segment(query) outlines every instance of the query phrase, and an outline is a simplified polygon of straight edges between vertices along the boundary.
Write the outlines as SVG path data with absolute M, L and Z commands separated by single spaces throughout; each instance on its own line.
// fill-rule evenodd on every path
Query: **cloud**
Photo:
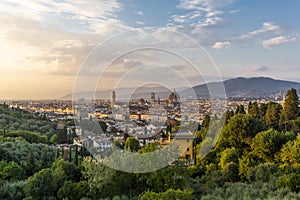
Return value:
M 61 24 L 61 20 L 67 20 L 68 23 L 80 25 L 85 27 L 85 28 L 93 31 L 98 33 L 102 32 L 98 28 L 99 24 L 107 23 L 111 18 L 116 19 L 115 12 L 122 10 L 122 5 L 116 0 L 79 0 L 75 1 L 71 0 L 64 0 L 60 1 L 54 0 L 25 0 L 21 1 L 15 0 L 4 0 L 1 2 L 0 11 L 4 14 L 9 16 L 14 15 L 19 17 L 26 18 L 42 22 L 46 25 L 50 23 L 54 23 Z M 115 25 L 118 22 L 120 26 L 124 26 L 119 19 L 114 21 Z
M 180 2 L 177 8 L 185 10 L 187 10 L 192 11 L 184 15 L 179 16 L 177 15 L 172 16 L 173 21 L 179 23 L 185 23 L 183 22 L 189 23 L 194 22 L 194 26 L 198 26 L 205 27 L 214 26 L 220 24 L 223 20 L 221 16 L 221 15 L 225 13 L 225 12 L 220 10 L 220 9 L 233 2 L 233 0 L 213 0 L 215 1 L 207 0 L 180 0 Z M 185 20 L 188 19 L 190 20 Z
M 232 14 L 239 13 L 241 11 L 239 10 L 235 9 L 237 10 L 230 10 L 229 13 Z
M 144 63 L 140 61 L 132 59 L 130 59 L 126 58 L 122 60 L 122 64 L 125 68 L 129 69 L 139 66 L 144 65 Z
M 136 24 L 143 25 L 144 25 L 146 24 L 142 21 L 136 21 Z
M 240 36 L 241 39 L 250 38 L 254 36 L 261 35 L 259 34 L 272 33 L 279 33 L 283 31 L 283 27 L 272 22 L 265 22 L 263 23 L 261 28 L 247 33 Z
M 272 68 L 266 66 L 258 65 L 256 66 L 250 66 L 246 67 L 247 71 L 254 72 L 264 72 L 272 70 Z
M 277 36 L 279 37 L 275 37 L 267 40 L 262 41 L 262 46 L 265 48 L 271 48 L 272 46 L 276 46 L 286 44 L 286 43 L 295 41 L 298 38 L 294 37 L 282 36 Z
M 144 13 L 141 11 L 135 11 L 134 13 L 141 16 L 144 16 Z
M 213 48 L 217 49 L 221 49 L 230 47 L 231 45 L 231 43 L 227 41 L 225 42 L 218 42 L 214 43 Z

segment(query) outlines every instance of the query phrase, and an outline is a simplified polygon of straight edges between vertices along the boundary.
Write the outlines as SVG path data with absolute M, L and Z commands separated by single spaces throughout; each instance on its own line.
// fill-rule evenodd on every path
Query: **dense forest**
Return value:
M 235 111 L 229 111 L 220 119 L 212 119 L 208 115 L 196 131 L 195 146 L 196 154 L 195 165 L 188 166 L 181 159 L 166 167 L 156 171 L 145 173 L 128 173 L 112 169 L 90 156 L 84 147 L 74 145 L 72 149 L 66 150 L 58 148 L 54 145 L 62 135 L 61 130 L 56 130 L 56 123 L 49 121 L 43 117 L 36 117 L 19 110 L 11 110 L 5 105 L 0 105 L 0 199 L 68 199 L 72 200 L 103 199 L 123 200 L 132 199 L 151 200 L 155 199 L 186 200 L 200 199 L 204 200 L 225 199 L 300 199 L 300 121 L 299 100 L 296 90 L 290 89 L 287 93 L 283 105 L 273 102 L 259 105 L 255 102 L 250 102 L 246 111 L 241 104 Z M 153 151 L 159 148 L 158 142 L 147 145 L 142 149 L 132 148 L 130 138 L 127 138 L 127 150 L 136 152 L 140 154 Z M 201 151 L 207 142 L 215 143 L 214 147 L 206 156 L 201 156 Z M 212 130 L 221 135 L 215 142 L 209 131 L 213 127 L 220 127 Z

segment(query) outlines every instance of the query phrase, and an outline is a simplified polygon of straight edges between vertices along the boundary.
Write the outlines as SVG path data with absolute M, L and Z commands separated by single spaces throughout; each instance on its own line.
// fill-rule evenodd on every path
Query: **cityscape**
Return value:
M 160 1 L 156 0 L 73 0 L 3 0 L 0 4 L 0 160 L 0 200 L 156 200 L 287 199 L 300 199 L 300 121 L 299 34 L 300 28 L 298 19 L 300 2 L 289 0 L 285 1 L 197 0 Z

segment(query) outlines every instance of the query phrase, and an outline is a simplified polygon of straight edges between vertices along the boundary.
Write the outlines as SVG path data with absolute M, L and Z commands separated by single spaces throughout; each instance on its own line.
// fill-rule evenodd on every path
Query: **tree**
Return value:
M 65 161 L 62 159 L 57 159 L 53 164 L 51 169 L 53 170 L 53 176 L 56 181 L 57 186 L 62 186 L 65 181 L 68 180 L 75 181 L 75 182 L 80 180 L 81 174 L 80 170 L 75 164 L 71 162 Z
M 70 145 L 68 152 L 69 152 L 68 161 L 71 162 L 72 162 L 72 149 Z
M 259 118 L 259 108 L 257 102 L 252 103 L 250 100 L 248 107 L 248 114 L 255 118 Z
M 31 176 L 36 172 L 38 167 L 37 168 L 36 160 L 34 156 L 34 153 L 32 147 L 29 151 L 27 162 L 26 167 L 25 166 L 27 176 Z
M 285 99 L 283 107 L 282 116 L 283 114 L 284 123 L 288 122 L 286 121 L 295 120 L 299 115 L 299 98 L 297 94 L 297 91 L 293 88 L 289 90 L 288 91 L 286 95 L 285 94 Z
M 251 152 L 247 154 L 246 154 L 240 159 L 239 160 L 239 173 L 241 178 L 245 179 L 250 176 L 249 175 L 249 174 L 253 168 L 259 164 L 264 163 L 264 160 L 259 158 L 255 153 Z
M 42 169 L 46 168 L 50 166 L 49 160 L 48 149 L 47 147 L 44 147 L 42 155 L 41 165 L 41 169 Z
M 265 126 L 262 122 L 261 120 L 253 118 L 251 116 L 243 114 L 237 114 L 230 119 L 227 125 L 226 124 L 223 130 L 222 129 L 221 135 L 217 143 L 216 149 L 220 151 L 222 151 L 226 148 L 235 148 L 243 152 L 243 150 L 250 150 L 251 141 L 255 136 L 258 132 L 265 130 Z
M 300 162 L 300 136 L 296 136 L 298 137 L 294 140 L 290 141 L 283 145 L 279 154 L 279 161 L 282 163 L 280 167 L 283 169 L 290 169 L 294 167 L 299 168 Z
M 58 190 L 57 195 L 59 199 L 66 199 L 79 200 L 83 198 L 83 197 L 87 197 L 88 191 L 88 183 L 85 181 L 81 181 L 77 183 L 75 183 L 71 181 L 66 181 L 62 187 Z
M 225 124 L 227 124 L 230 118 L 234 116 L 234 111 L 230 110 L 231 111 L 226 111 L 225 116 Z
M 79 146 L 75 145 L 75 154 L 74 163 L 77 167 L 78 165 L 78 147 Z
M 280 104 L 276 103 L 269 103 L 266 111 L 265 120 L 265 124 L 270 128 L 272 128 L 276 130 L 279 130 L 280 117 L 282 109 L 282 106 Z
M 271 130 L 264 131 L 259 133 L 254 137 L 251 145 L 253 149 L 253 151 L 259 158 L 263 159 L 267 162 L 274 162 L 274 158 L 276 153 L 279 152 L 282 147 L 287 141 L 295 139 L 295 138 L 296 137 L 291 134 L 286 134 L 282 132 L 279 132 L 273 129 L 269 129 Z
M 251 169 L 249 174 L 248 175 L 248 180 L 251 181 L 260 181 L 267 182 L 273 177 L 277 175 L 275 174 L 279 172 L 278 166 L 272 163 L 264 163 L 256 166 L 252 169 Z
M 9 163 L 8 163 L 5 161 L 1 161 L 0 164 L 0 178 L 11 181 L 24 179 L 25 177 L 25 170 L 19 165 L 13 161 Z
M 221 156 L 219 164 L 222 170 L 224 169 L 226 165 L 233 162 L 234 163 L 238 163 L 238 160 L 240 156 L 240 152 L 234 148 L 227 148 L 229 149 L 225 149 L 221 154 Z
M 138 151 L 140 147 L 139 145 L 139 141 L 133 137 L 128 137 L 125 142 L 125 149 L 127 149 L 133 152 L 137 152 Z
M 28 182 L 24 189 L 26 196 L 26 197 L 30 197 L 34 199 L 40 200 L 51 197 L 55 197 L 56 189 L 56 183 L 54 177 L 52 173 L 52 170 L 47 168 L 48 169 L 43 169 L 28 179 Z
M 166 200 L 164 199 L 173 200 L 191 200 L 195 199 L 194 194 L 193 196 L 193 191 L 189 189 L 182 190 L 178 190 L 170 189 L 166 191 L 161 193 L 147 192 L 146 192 L 140 196 L 140 199 L 143 200 L 154 200 L 152 199 L 159 200 Z
M 243 105 L 238 105 L 236 109 L 235 114 L 246 114 L 245 110 Z

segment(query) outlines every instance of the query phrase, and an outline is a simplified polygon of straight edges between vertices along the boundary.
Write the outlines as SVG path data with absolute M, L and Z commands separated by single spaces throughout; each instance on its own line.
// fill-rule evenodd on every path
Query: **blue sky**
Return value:
M 160 30 L 168 30 L 182 33 L 192 38 L 204 47 L 217 66 L 223 79 L 240 76 L 247 77 L 264 76 L 300 82 L 299 73 L 300 69 L 299 54 L 300 45 L 299 38 L 300 24 L 299 19 L 300 1 L 292 0 L 162 0 L 24 0 L 1 0 L 0 5 L 0 74 L 1 78 L 0 91 L 0 99 L 57 98 L 69 93 L 73 90 L 74 82 L 82 64 L 88 56 L 92 49 L 111 36 L 128 30 L 137 31 L 146 27 L 156 27 L 157 31 L 144 41 L 157 41 L 161 43 L 173 40 L 172 35 Z M 116 74 L 123 70 L 128 70 L 128 66 L 135 67 L 139 64 L 145 64 L 145 60 L 149 60 L 149 55 L 138 55 L 125 58 L 117 63 L 117 71 L 111 71 L 104 81 L 109 82 L 117 78 Z M 203 64 L 202 75 L 206 81 L 218 80 L 220 76 L 207 69 L 209 65 Z M 179 66 L 184 65 L 175 59 L 168 60 L 170 66 Z M 168 77 L 168 70 L 163 68 L 160 75 L 165 72 Z M 163 61 L 165 65 L 169 65 L 163 58 L 155 61 Z M 110 46 L 117 51 L 118 46 Z M 127 45 L 125 41 L 119 45 Z M 185 69 L 181 69 L 180 73 L 184 73 Z M 139 74 L 140 79 L 145 78 Z

